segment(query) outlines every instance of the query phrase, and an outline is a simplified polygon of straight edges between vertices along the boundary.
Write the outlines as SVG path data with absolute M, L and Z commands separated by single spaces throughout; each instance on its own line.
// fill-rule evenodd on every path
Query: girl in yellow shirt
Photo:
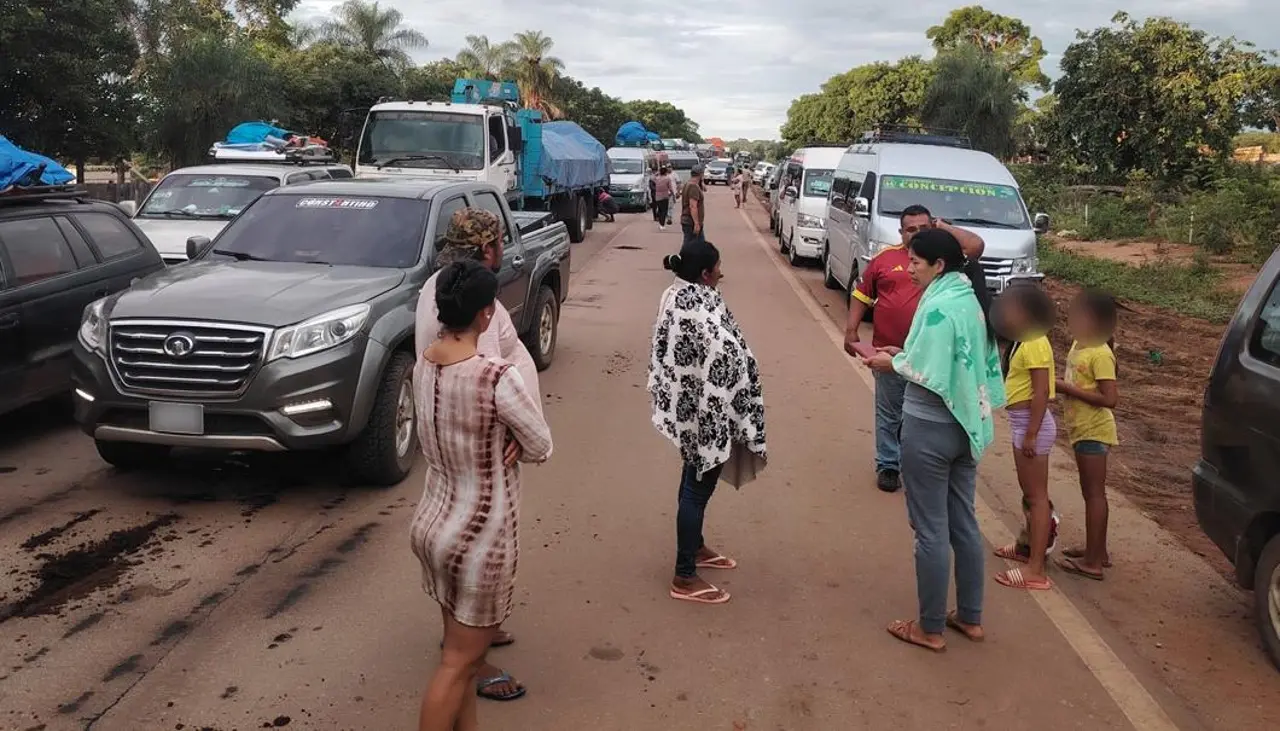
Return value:
M 997 549 L 996 556 L 1026 563 L 1026 568 L 1014 568 L 995 575 L 996 582 L 1011 588 L 1031 590 L 1049 590 L 1053 585 L 1046 572 L 1046 556 L 1053 541 L 1054 510 L 1048 495 L 1049 459 L 1058 428 L 1048 405 L 1055 395 L 1055 364 L 1052 346 L 1047 335 L 1056 321 L 1054 301 L 1037 285 L 1017 285 L 1006 290 L 997 301 L 997 321 L 1000 330 L 1014 340 L 1009 353 L 1009 364 L 1005 384 L 1007 399 L 1006 409 L 1012 433 L 1015 465 L 1028 517 L 1026 546 L 1011 545 Z
M 1086 543 L 1084 547 L 1066 550 L 1059 566 L 1067 572 L 1097 580 L 1103 580 L 1104 568 L 1111 566 L 1107 545 L 1108 506 L 1105 491 L 1109 449 L 1118 444 L 1116 423 L 1113 411 L 1118 401 L 1117 370 L 1112 338 L 1117 322 L 1117 306 L 1113 297 L 1105 293 L 1083 292 L 1073 301 L 1068 314 L 1068 327 L 1075 341 L 1066 362 L 1065 379 L 1057 381 L 1057 392 L 1064 396 L 1066 429 L 1075 454 L 1086 511 Z

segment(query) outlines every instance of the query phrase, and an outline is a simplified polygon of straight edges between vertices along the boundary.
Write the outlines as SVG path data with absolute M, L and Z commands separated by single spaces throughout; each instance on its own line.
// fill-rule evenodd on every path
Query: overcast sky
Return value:
M 431 44 L 414 55 L 423 62 L 457 54 L 467 34 L 485 34 L 495 41 L 524 30 L 541 30 L 555 40 L 555 54 L 565 62 L 566 73 L 622 99 L 665 99 L 684 109 L 707 137 L 775 139 L 792 99 L 815 90 L 830 76 L 861 64 L 879 60 L 892 61 L 909 54 L 932 55 L 925 31 L 965 3 L 960 0 L 916 0 L 909 2 L 854 0 L 736 0 L 711 5 L 670 3 L 598 3 L 580 0 L 381 0 L 382 6 L 394 6 L 403 12 L 406 24 L 424 32 Z M 987 0 L 981 4 L 992 11 L 1021 17 L 1042 40 L 1049 55 L 1041 64 L 1047 75 L 1056 78 L 1060 55 L 1078 30 L 1104 26 L 1119 8 L 1138 18 L 1165 14 L 1215 34 L 1236 36 L 1268 49 L 1280 46 L 1280 0 Z M 303 0 L 297 14 L 308 19 L 322 18 L 341 0 Z

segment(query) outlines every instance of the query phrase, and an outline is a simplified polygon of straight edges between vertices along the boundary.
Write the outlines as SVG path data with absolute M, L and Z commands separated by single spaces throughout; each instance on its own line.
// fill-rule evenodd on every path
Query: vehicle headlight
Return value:
M 1035 273 L 1038 268 L 1038 260 L 1036 256 L 1022 257 L 1013 259 L 1012 264 L 1012 273 L 1017 274 L 1026 274 Z
M 78 336 L 82 344 L 90 351 L 101 351 L 106 338 L 107 324 L 107 319 L 104 312 L 105 306 L 105 299 L 101 299 L 87 305 L 82 314 L 82 321 L 78 332 Z
M 824 229 L 824 222 L 822 218 L 804 213 L 799 213 L 797 216 L 797 221 L 796 225 L 801 227 Z
M 356 336 L 368 320 L 370 308 L 366 303 L 335 310 L 295 325 L 278 329 L 273 336 L 267 359 L 271 361 L 281 358 L 296 358 L 313 354 L 343 344 Z

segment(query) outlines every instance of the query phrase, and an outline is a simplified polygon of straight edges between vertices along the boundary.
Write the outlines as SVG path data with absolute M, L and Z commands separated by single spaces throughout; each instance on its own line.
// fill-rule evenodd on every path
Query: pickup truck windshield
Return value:
M 827 169 L 812 169 L 805 171 L 803 191 L 803 195 L 809 197 L 819 197 L 824 198 L 828 196 L 831 188 L 833 176 L 833 170 Z
M 208 174 L 172 174 L 165 177 L 158 185 L 139 212 L 139 216 L 145 218 L 213 218 L 229 220 L 237 215 L 264 192 L 280 185 L 279 179 L 263 176 Z
M 486 131 L 482 117 L 477 115 L 432 111 L 382 111 L 371 113 L 365 125 L 359 148 L 359 163 L 366 165 L 386 165 L 397 167 L 455 168 L 469 170 L 481 170 L 485 161 L 485 143 Z
M 418 262 L 425 237 L 425 225 L 430 206 L 422 200 L 372 197 L 341 197 L 317 195 L 278 195 L 263 198 L 227 227 L 215 242 L 212 255 L 245 260 L 395 268 L 410 268 Z
M 1025 230 L 1031 228 L 1018 190 L 1012 186 L 999 184 L 891 175 L 883 175 L 880 180 L 879 213 L 897 218 L 907 206 L 915 204 L 923 205 L 936 217 L 961 225 Z
M 618 174 L 641 174 L 644 170 L 644 163 L 642 159 L 610 158 L 611 172 Z

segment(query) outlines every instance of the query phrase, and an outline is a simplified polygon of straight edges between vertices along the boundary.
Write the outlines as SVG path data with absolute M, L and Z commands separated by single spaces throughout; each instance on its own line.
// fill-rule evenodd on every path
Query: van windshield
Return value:
M 806 170 L 804 178 L 803 195 L 810 197 L 817 197 L 826 198 L 830 192 L 833 176 L 833 170 L 827 169 L 813 169 Z
M 643 160 L 636 158 L 610 158 L 611 172 L 618 174 L 641 174 L 644 170 L 644 165 Z
M 1031 229 L 1026 211 L 1017 189 L 1009 185 L 893 175 L 883 175 L 880 180 L 878 209 L 880 214 L 897 218 L 905 208 L 911 205 L 923 205 L 936 217 L 959 224 L 1014 229 Z
M 167 218 L 171 217 L 232 219 L 264 192 L 280 185 L 279 178 L 251 175 L 221 174 L 170 174 L 164 178 L 146 201 L 138 215 L 143 218 Z

